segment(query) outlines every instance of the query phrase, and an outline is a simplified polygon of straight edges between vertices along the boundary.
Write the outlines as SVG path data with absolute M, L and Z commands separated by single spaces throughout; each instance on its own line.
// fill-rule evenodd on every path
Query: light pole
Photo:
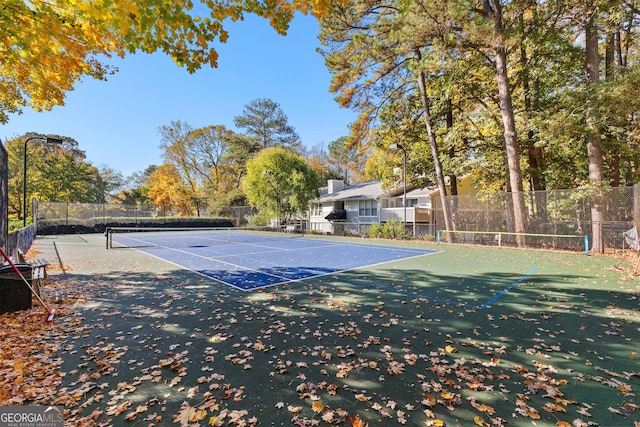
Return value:
M 403 153 L 403 181 L 404 179 L 403 188 L 403 203 L 404 213 L 403 222 L 403 226 L 406 230 L 406 217 L 407 219 L 406 212 L 407 207 L 406 192 L 406 150 L 401 144 L 397 143 L 389 144 L 389 149 L 395 150 L 400 149 Z
M 27 219 L 27 144 L 29 141 L 38 139 L 39 140 L 45 141 L 45 143 L 61 144 L 63 142 L 62 139 L 56 138 L 52 138 L 40 135 L 36 135 L 28 137 L 24 140 L 23 161 L 23 228 L 26 227 Z

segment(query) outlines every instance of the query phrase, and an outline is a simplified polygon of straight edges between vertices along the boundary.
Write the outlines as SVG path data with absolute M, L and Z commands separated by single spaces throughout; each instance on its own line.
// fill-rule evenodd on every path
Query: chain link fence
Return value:
M 119 226 L 128 227 L 205 227 L 228 226 L 233 225 L 231 219 L 225 218 L 183 217 L 173 215 L 169 212 L 163 212 L 152 205 L 125 205 L 90 203 L 43 202 L 39 202 L 34 210 L 37 214 L 36 221 L 39 234 L 58 234 L 104 232 L 107 227 L 115 227 Z
M 586 236 L 592 242 L 592 229 L 591 212 L 592 192 L 588 189 L 525 192 L 524 196 L 527 209 L 527 231 L 529 235 L 525 237 L 526 246 L 574 250 L 583 248 L 583 243 L 579 238 Z M 457 241 L 468 243 L 495 244 L 496 232 L 514 232 L 512 193 L 495 193 L 491 194 L 472 194 L 446 197 L 447 201 L 452 208 L 454 227 Z M 603 245 L 602 251 L 623 249 L 622 232 L 632 227 L 639 213 L 637 200 L 640 200 L 640 184 L 633 187 L 624 187 L 608 188 L 604 190 L 605 209 L 604 216 L 607 220 L 600 223 Z M 435 202 L 435 229 L 446 229 L 440 197 Z M 516 235 L 504 234 L 500 236 L 502 245 L 516 245 Z M 463 231 L 473 232 L 463 236 Z
M 8 154 L 2 142 L 0 140 L 0 246 L 9 252 L 9 249 L 7 245 L 8 237 Z
M 101 232 L 108 226 L 246 226 L 250 217 L 257 212 L 253 207 L 233 207 L 218 213 L 227 223 L 221 224 L 221 219 L 176 217 L 147 205 L 128 206 L 103 204 L 40 202 L 34 210 L 37 214 L 38 234 Z M 575 189 L 528 192 L 524 194 L 528 214 L 526 246 L 559 249 L 582 250 L 584 235 L 592 242 L 591 193 L 590 189 Z M 507 233 L 514 232 L 512 198 L 510 193 L 454 195 L 446 198 L 453 210 L 456 234 L 454 240 L 462 243 L 516 245 L 516 236 Z M 625 244 L 622 233 L 632 227 L 640 216 L 640 183 L 632 187 L 609 188 L 605 190 L 605 220 L 599 224 L 602 233 L 603 251 L 624 250 Z M 417 225 L 415 229 L 407 223 L 407 232 L 418 239 L 436 235 L 437 231 L 445 229 L 440 198 L 436 198 L 434 205 L 434 221 L 430 224 Z M 348 235 L 366 235 L 369 224 L 345 223 L 340 233 Z M 6 225 L 6 203 L 3 207 L 3 220 Z M 0 166 L 2 157 L 0 152 Z
M 36 236 L 36 227 L 32 225 L 13 232 L 9 233 L 8 208 L 8 154 L 4 145 L 0 141 L 0 245 L 6 253 L 18 260 L 18 252 L 26 254 L 33 242 Z M 5 261 L 3 259 L 0 264 Z

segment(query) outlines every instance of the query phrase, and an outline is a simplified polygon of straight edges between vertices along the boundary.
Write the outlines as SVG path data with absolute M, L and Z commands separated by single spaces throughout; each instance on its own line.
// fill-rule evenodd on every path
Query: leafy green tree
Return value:
M 247 173 L 243 181 L 243 188 L 249 202 L 253 206 L 257 207 L 263 216 L 267 215 L 277 219 L 279 223 L 287 222 L 297 214 L 307 212 L 309 201 L 319 196 L 320 182 L 316 173 L 310 168 L 302 157 L 292 151 L 279 147 L 272 147 L 261 151 L 253 158 L 247 162 Z
M 301 142 L 299 136 L 291 125 L 289 125 L 287 117 L 281 109 L 278 103 L 266 98 L 253 100 L 245 106 L 242 114 L 234 118 L 234 123 L 236 127 L 244 131 L 244 133 L 258 143 L 263 148 L 267 148 L 278 146 L 299 150 L 301 146 Z
M 229 168 L 229 172 L 230 176 L 226 183 L 226 189 L 235 188 L 240 187 L 242 178 L 246 175 L 246 167 L 247 161 L 257 154 L 261 149 L 260 144 L 252 138 L 240 134 L 234 133 L 228 137 L 227 141 L 229 145 L 225 160 Z
M 57 135 L 49 135 L 49 137 L 61 140 L 62 144 L 47 144 L 39 139 L 31 139 L 27 145 L 27 200 L 36 199 L 42 201 L 65 202 L 78 202 L 99 203 L 104 201 L 108 192 L 114 190 L 120 183 L 120 178 L 118 174 L 107 169 L 101 170 L 86 161 L 86 155 L 75 140 Z M 8 211 L 11 216 L 19 216 L 23 211 L 24 167 L 24 141 L 32 134 L 28 134 L 7 142 L 6 146 L 9 157 L 9 179 L 8 183 L 9 197 Z M 26 210 L 31 207 L 29 201 Z

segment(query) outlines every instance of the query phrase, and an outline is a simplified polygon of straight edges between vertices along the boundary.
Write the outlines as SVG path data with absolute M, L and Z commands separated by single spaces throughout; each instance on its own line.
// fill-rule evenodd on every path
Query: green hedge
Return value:
M 160 218 L 154 217 L 133 218 L 123 217 L 116 217 L 106 218 L 105 217 L 90 219 L 74 219 L 40 220 L 38 223 L 38 235 L 73 234 L 103 233 L 109 227 L 166 227 L 170 228 L 191 227 L 233 227 L 234 225 L 231 220 L 224 218 L 196 218 L 174 217 L 164 217 Z

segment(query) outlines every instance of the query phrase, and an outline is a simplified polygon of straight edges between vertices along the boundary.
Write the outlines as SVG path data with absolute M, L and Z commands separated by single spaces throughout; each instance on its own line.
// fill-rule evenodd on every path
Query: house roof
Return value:
M 317 200 L 320 202 L 326 202 L 354 200 L 378 199 L 383 196 L 393 197 L 394 196 L 403 195 L 403 190 L 401 187 L 385 191 L 382 187 L 381 181 L 377 180 L 372 180 L 355 184 L 344 188 L 331 194 L 327 194 L 327 188 L 321 189 L 321 197 Z M 408 188 L 407 197 L 428 196 L 435 191 L 435 187 L 428 187 L 424 188 Z
M 377 181 L 368 181 L 354 184 L 331 194 L 327 194 L 326 191 L 321 192 L 320 202 L 329 202 L 345 200 L 377 199 L 380 195 L 384 194 L 381 182 L 376 180 Z
M 407 185 L 407 194 L 406 192 L 407 197 L 428 197 L 437 190 L 437 186 L 429 186 L 422 188 L 413 188 Z M 397 196 L 403 196 L 403 187 L 398 187 L 387 191 L 386 195 L 390 197 Z

